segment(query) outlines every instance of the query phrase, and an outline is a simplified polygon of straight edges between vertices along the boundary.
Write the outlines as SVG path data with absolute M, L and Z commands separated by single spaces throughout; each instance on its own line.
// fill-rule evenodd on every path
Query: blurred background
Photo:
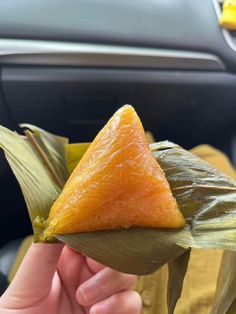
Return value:
M 236 32 L 221 29 L 218 22 L 222 7 L 217 0 L 192 1 L 186 0 L 128 0 L 124 1 L 106 0 L 9 0 L 0 2 L 0 124 L 19 132 L 19 123 L 26 122 L 37 125 L 51 132 L 69 137 L 72 142 L 91 141 L 99 130 L 116 109 L 125 104 L 132 104 L 140 116 L 145 129 L 152 132 L 156 140 L 170 139 L 188 149 L 202 143 L 208 143 L 226 152 L 236 165 L 236 141 L 235 137 L 236 115 Z M 0 247 L 5 248 L 10 241 L 22 238 L 32 232 L 24 201 L 17 183 L 1 153 L 0 158 L 0 184 L 1 198 L 0 221 L 1 230 Z M 15 241 L 13 247 L 17 247 L 20 241 Z

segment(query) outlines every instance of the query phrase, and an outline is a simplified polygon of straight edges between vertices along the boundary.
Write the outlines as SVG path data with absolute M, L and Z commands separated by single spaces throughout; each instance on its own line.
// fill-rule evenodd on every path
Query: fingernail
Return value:
M 99 292 L 98 285 L 96 281 L 97 280 L 89 280 L 89 281 L 83 284 L 79 289 L 79 290 L 85 301 L 90 301 L 95 299 L 99 296 Z
M 106 304 L 97 304 L 96 306 L 91 308 L 90 313 L 91 314 L 103 314 L 107 313 L 107 308 L 108 308 Z

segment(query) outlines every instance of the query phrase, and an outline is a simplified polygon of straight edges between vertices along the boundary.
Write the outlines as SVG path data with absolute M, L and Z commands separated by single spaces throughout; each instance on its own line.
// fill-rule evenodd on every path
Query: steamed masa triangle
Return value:
M 51 208 L 45 232 L 46 237 L 56 234 L 63 234 L 134 227 L 146 227 L 179 228 L 185 226 L 185 221 L 179 209 L 163 171 L 151 153 L 145 135 L 142 124 L 133 107 L 127 105 L 118 110 L 99 133 L 71 175 L 62 192 Z

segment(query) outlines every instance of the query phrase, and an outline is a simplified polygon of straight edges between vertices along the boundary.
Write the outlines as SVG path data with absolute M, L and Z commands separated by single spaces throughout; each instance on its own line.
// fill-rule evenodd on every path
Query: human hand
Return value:
M 0 314 L 7 314 L 89 314 L 139 314 L 141 307 L 141 300 L 139 295 L 131 289 L 135 281 L 136 276 L 121 273 L 110 269 L 74 251 L 68 247 L 61 244 L 32 244 L 15 277 L 9 287 L 0 299 Z

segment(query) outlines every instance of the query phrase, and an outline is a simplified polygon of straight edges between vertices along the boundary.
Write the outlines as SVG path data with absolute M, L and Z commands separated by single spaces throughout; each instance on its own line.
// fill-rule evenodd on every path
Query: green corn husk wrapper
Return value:
M 231 251 L 228 258 L 224 258 L 217 286 L 217 296 L 221 296 L 221 303 L 217 298 L 211 314 L 233 313 L 232 307 L 236 309 L 236 288 L 232 289 L 236 280 L 236 270 L 226 283 L 223 279 L 227 271 L 224 267 L 225 262 L 232 269 L 235 258 L 236 246 L 236 182 L 186 150 L 168 141 L 151 144 L 149 148 L 164 171 L 174 196 L 186 220 L 186 227 L 182 229 L 137 228 L 58 235 L 51 239 L 44 239 L 42 235 L 50 209 L 60 193 L 73 167 L 67 164 L 66 149 L 68 143 L 67 139 L 49 133 L 35 126 L 25 124 L 21 127 L 29 129 L 25 132 L 26 136 L 22 136 L 3 127 L 0 127 L 0 146 L 4 151 L 7 159 L 21 187 L 28 209 L 33 228 L 35 242 L 53 242 L 60 241 L 67 244 L 76 250 L 106 265 L 119 271 L 141 275 L 152 273 L 165 264 L 169 264 L 168 299 L 168 309 L 170 314 L 174 312 L 175 305 L 181 294 L 184 277 L 186 272 L 191 248 L 219 248 Z M 72 153 L 74 166 L 82 156 L 89 144 L 75 144 Z M 227 302 L 227 310 L 222 313 L 222 309 Z M 225 291 L 229 291 L 228 295 Z

